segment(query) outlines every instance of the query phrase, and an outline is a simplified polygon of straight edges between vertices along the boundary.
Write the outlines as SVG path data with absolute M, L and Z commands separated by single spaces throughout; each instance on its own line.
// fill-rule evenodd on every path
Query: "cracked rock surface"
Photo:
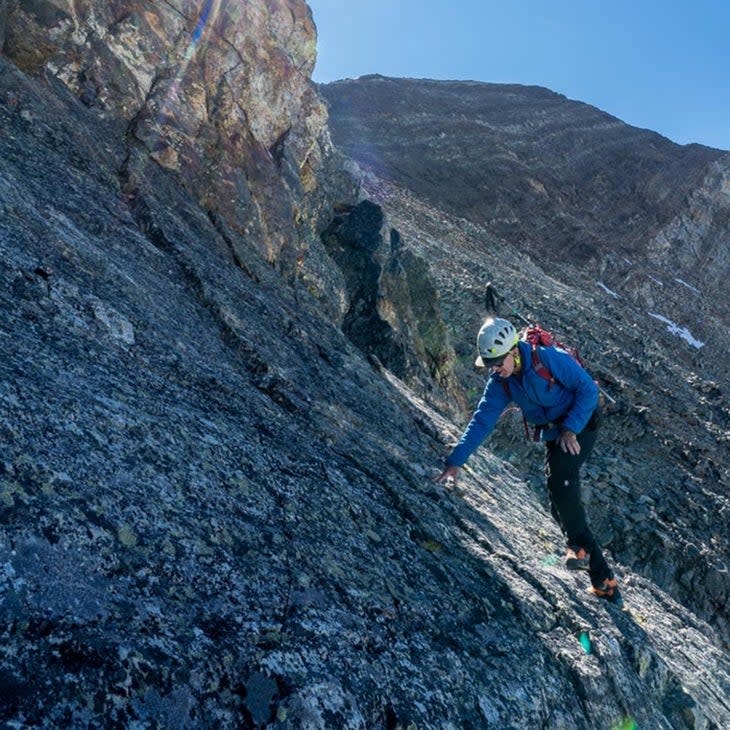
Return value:
M 722 728 L 730 724 L 730 669 L 722 626 L 651 577 L 618 562 L 630 611 L 620 612 L 586 595 L 586 577 L 565 572 L 559 561 L 562 541 L 533 482 L 489 449 L 481 451 L 458 486 L 444 490 L 431 479 L 459 428 L 387 367 L 367 343 L 353 344 L 343 324 L 355 298 L 351 282 L 317 235 L 355 205 L 354 186 L 330 150 L 319 165 L 276 165 L 277 154 L 301 163 L 298 144 L 283 139 L 266 158 L 254 124 L 242 132 L 259 140 L 230 152 L 248 165 L 245 185 L 233 157 L 213 183 L 191 179 L 202 163 L 218 171 L 220 158 L 182 136 L 177 159 L 136 134 L 152 122 L 123 113 L 124 98 L 144 104 L 139 89 L 159 71 L 158 31 L 181 39 L 170 52 L 181 55 L 197 25 L 192 3 L 134 4 L 136 16 L 115 3 L 0 2 L 4 58 L 0 57 L 0 471 L 0 720 L 10 728 L 379 728 L 588 727 Z M 267 69 L 289 64 L 307 74 L 307 6 L 293 2 L 221 4 L 227 13 L 246 12 L 239 27 L 230 13 L 225 37 L 247 68 L 267 50 L 247 43 L 245 33 L 270 34 Z M 283 82 L 281 118 L 291 117 L 293 139 L 304 139 L 308 112 L 297 82 Z M 400 336 L 410 327 L 437 320 L 414 312 L 415 295 L 397 317 L 381 306 L 380 315 Z M 212 100 L 222 83 L 196 55 L 190 66 Z M 93 92 L 78 81 L 108 67 L 114 56 L 128 70 L 94 78 Z M 429 336 L 425 331 L 397 352 L 417 353 Z M 215 205 L 222 189 L 234 189 L 234 205 Z M 706 380 L 696 380 L 698 394 L 716 397 Z M 409 267 L 384 283 L 395 288 Z M 237 93 L 256 95 L 244 78 Z M 305 217 L 290 221 L 298 200 Z M 309 128 L 309 142 L 327 137 Z

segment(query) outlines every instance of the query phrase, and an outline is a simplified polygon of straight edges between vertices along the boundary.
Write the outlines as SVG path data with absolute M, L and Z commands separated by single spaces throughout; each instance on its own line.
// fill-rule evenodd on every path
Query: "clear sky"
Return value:
M 466 80 L 537 85 L 593 105 L 635 126 L 651 129 L 681 144 L 696 142 L 730 151 L 730 0 L 456 0 L 308 0 L 318 29 L 318 59 L 313 79 L 320 83 L 374 73 L 399 77 Z

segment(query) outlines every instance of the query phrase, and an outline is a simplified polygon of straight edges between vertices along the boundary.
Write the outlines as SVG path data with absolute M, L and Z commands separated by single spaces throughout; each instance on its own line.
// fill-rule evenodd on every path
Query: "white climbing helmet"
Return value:
M 499 318 L 491 318 L 486 320 L 480 329 L 477 338 L 477 347 L 479 354 L 475 362 L 476 367 L 488 367 L 501 359 L 517 344 L 519 337 L 518 333 L 514 327 L 509 321 Z

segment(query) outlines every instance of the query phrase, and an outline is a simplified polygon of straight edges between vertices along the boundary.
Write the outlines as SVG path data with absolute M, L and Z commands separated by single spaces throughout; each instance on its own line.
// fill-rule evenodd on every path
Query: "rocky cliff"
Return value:
M 316 59 L 316 38 L 310 11 L 304 2 L 236 3 L 219 0 L 164 2 L 15 2 L 4 3 L 4 53 L 22 71 L 59 81 L 102 123 L 110 126 L 127 147 L 119 168 L 125 195 L 135 197 L 146 195 L 147 171 L 151 163 L 172 172 L 225 236 L 246 243 L 287 274 L 321 270 L 321 248 L 317 234 L 324 199 L 348 196 L 347 181 L 332 160 L 324 107 L 308 79 Z
M 401 211 L 358 200 L 356 185 L 329 139 L 325 110 L 308 78 L 314 58 L 314 26 L 304 2 L 120 3 L 4 0 L 0 5 L 0 330 L 4 356 L 0 362 L 0 717 L 8 727 L 255 728 L 702 727 L 722 727 L 730 722 L 724 627 L 652 577 L 622 565 L 631 613 L 615 612 L 584 595 L 585 580 L 565 573 L 556 560 L 562 541 L 533 485 L 518 470 L 485 449 L 457 489 L 445 491 L 430 480 L 458 429 L 433 408 L 470 383 L 460 372 L 444 321 L 454 321 L 452 299 L 413 241 Z M 702 542 L 695 557 L 698 582 L 711 567 Z M 709 403 L 718 396 L 700 379 Z M 421 223 L 436 225 L 425 206 Z

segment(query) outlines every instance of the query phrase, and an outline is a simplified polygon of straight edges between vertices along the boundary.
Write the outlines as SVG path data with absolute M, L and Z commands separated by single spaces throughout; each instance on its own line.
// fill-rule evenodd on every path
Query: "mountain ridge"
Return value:
M 667 218 L 700 179 L 710 162 L 728 159 L 727 153 L 702 146 L 679 146 L 653 132 L 630 127 L 594 107 L 542 89 L 537 95 L 528 87 L 438 81 L 417 82 L 380 78 L 376 81 L 334 83 L 318 87 L 330 103 L 331 126 L 341 148 L 357 161 L 369 166 L 388 165 L 390 151 L 388 139 L 396 140 L 400 130 L 407 128 L 408 150 L 420 145 L 421 153 L 396 161 L 398 150 L 393 149 L 393 182 L 405 182 L 418 194 L 477 223 L 488 223 L 498 236 L 514 241 L 521 234 L 526 250 L 560 260 L 560 248 L 570 241 L 572 253 L 583 250 L 582 259 L 602 244 L 601 229 L 587 214 L 593 215 L 633 253 L 644 236 L 633 236 L 626 222 L 639 215 L 645 227 L 669 222 Z M 460 157 L 459 176 L 452 183 L 450 192 L 438 184 L 443 167 Z M 643 186 L 636 191 L 648 199 L 634 202 L 615 193 L 633 177 Z M 551 220 L 553 207 L 562 211 L 564 226 Z M 356 124 L 357 141 L 348 139 L 347 124 Z M 576 202 L 570 186 L 579 185 L 583 198 Z M 611 122 L 606 129 L 597 128 L 597 120 Z M 409 108 L 404 115 L 392 116 L 406 104 Z M 588 158 L 599 167 L 593 168 L 580 160 Z M 598 145 L 607 145 L 603 155 L 597 155 Z M 378 133 L 371 127 L 377 116 Z M 592 210 L 601 200 L 605 208 Z M 542 240 L 535 239 L 535 231 L 541 231 Z M 680 179 L 679 170 L 691 179 Z M 609 200 L 617 210 L 605 207 Z M 525 220 L 520 227 L 513 220 Z
M 571 262 L 600 270 L 610 291 L 622 289 L 636 301 L 650 301 L 652 284 L 648 276 L 632 285 L 629 258 L 660 280 L 671 278 L 672 267 L 698 290 L 702 280 L 707 298 L 715 304 L 699 318 L 691 308 L 682 314 L 704 335 L 698 339 L 711 343 L 710 332 L 729 315 L 722 292 L 728 264 L 727 237 L 727 180 L 730 154 L 703 147 L 686 148 L 619 122 L 608 138 L 600 129 L 579 148 L 574 109 L 595 119 L 596 109 L 564 99 L 556 106 L 538 107 L 498 85 L 467 85 L 470 94 L 461 97 L 461 83 L 438 82 L 439 93 L 434 95 L 430 84 L 381 79 L 376 82 L 341 82 L 320 88 L 330 106 L 330 125 L 338 146 L 370 175 L 413 192 L 436 207 L 483 227 L 489 235 L 551 266 L 570 266 Z M 409 110 L 400 116 L 388 115 L 408 98 Z M 448 136 L 445 132 L 457 116 L 459 135 Z M 653 282 L 654 298 L 661 295 L 664 281 Z M 557 136 L 546 143 L 542 129 L 553 129 Z M 455 111 L 451 99 L 460 98 L 465 112 Z M 671 298 L 673 307 L 683 304 Z M 561 114 L 569 115 L 563 124 Z

